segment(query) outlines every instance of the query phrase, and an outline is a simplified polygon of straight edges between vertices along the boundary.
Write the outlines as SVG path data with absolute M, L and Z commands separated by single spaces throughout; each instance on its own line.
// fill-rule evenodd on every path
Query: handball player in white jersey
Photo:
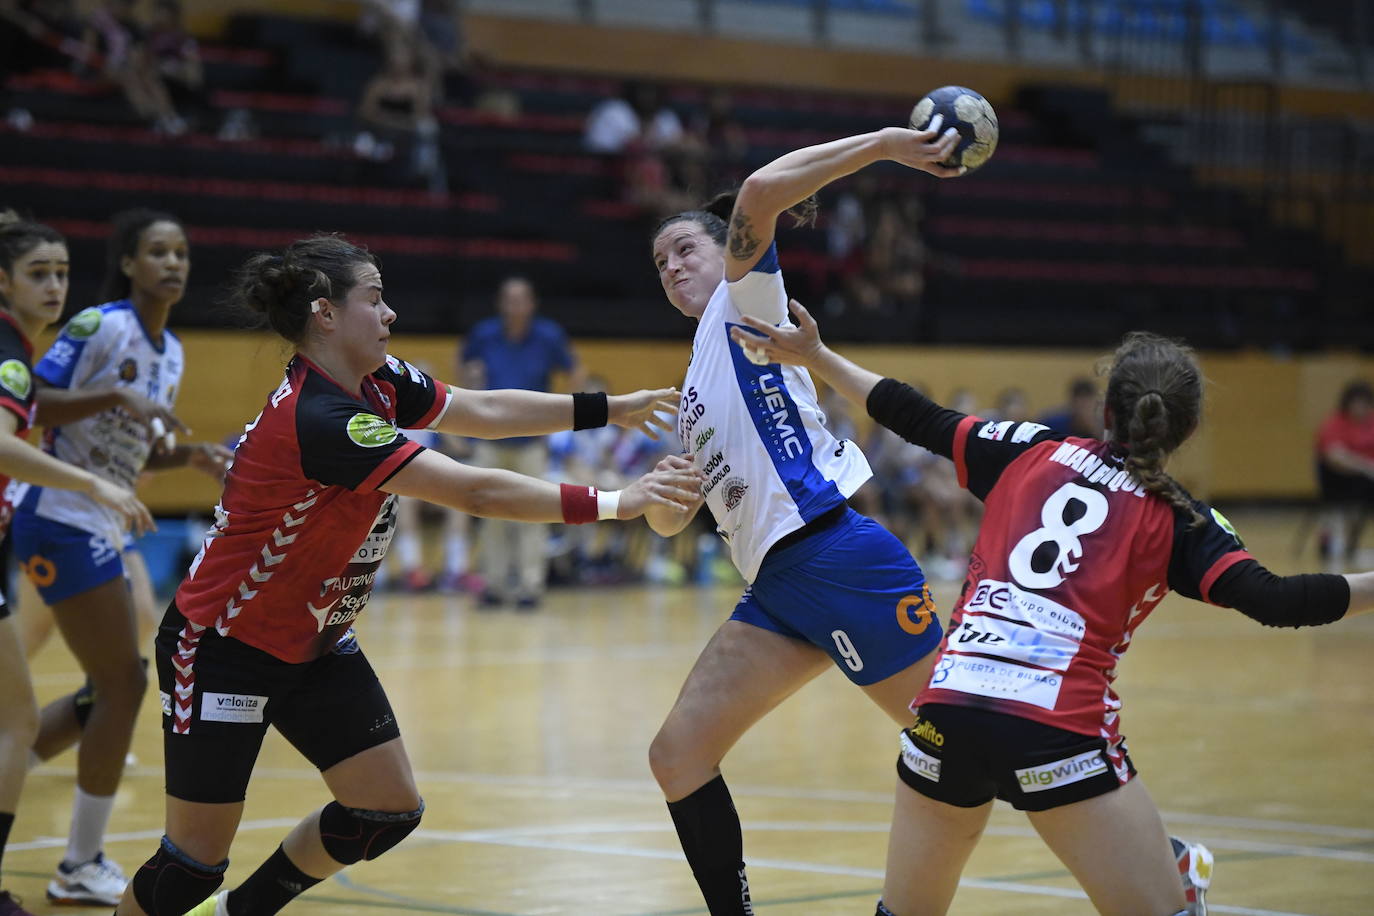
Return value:
M 36 752 L 47 757 L 80 737 L 76 790 L 67 849 L 47 892 L 58 903 L 115 905 L 126 883 L 120 867 L 103 855 L 103 839 L 147 680 L 141 658 L 136 595 L 148 606 L 153 601 L 141 557 L 126 548 L 132 540 L 126 518 L 82 492 L 35 486 L 11 488 L 16 508 L 13 536 L 15 557 L 51 611 L 67 643 L 89 680 L 88 687 L 45 708 Z M 75 314 L 36 367 L 39 422 L 47 428 L 42 447 L 50 455 L 130 490 L 143 470 L 192 465 L 220 477 L 230 454 L 219 444 L 171 444 L 161 433 L 180 428 L 172 412 L 184 362 L 180 342 L 166 327 L 170 310 L 183 298 L 191 262 L 186 234 L 175 217 L 145 209 L 117 214 L 109 242 L 103 304 Z M 138 591 L 131 589 L 129 568 L 136 570 Z
M 749 589 L 703 651 L 650 749 L 650 765 L 663 792 L 689 864 L 713 916 L 753 913 L 743 859 L 740 821 L 718 765 L 730 748 L 761 717 L 832 663 L 897 722 L 910 723 L 909 701 L 927 683 L 941 631 L 922 573 L 902 543 L 877 523 L 851 510 L 845 502 L 872 474 L 856 443 L 836 440 L 826 429 L 813 384 L 805 370 L 755 362 L 729 335 L 747 315 L 771 325 L 787 322 L 787 300 L 774 239 L 777 216 L 811 198 L 820 188 L 871 163 L 889 159 L 943 178 L 959 174 L 940 165 L 958 140 L 937 121 L 926 131 L 890 128 L 791 152 L 749 176 L 737 193 L 663 221 L 653 239 L 653 259 L 669 303 L 698 322 L 679 412 L 679 433 L 689 456 L 664 458 L 661 468 L 691 463 L 704 474 L 703 497 Z M 659 535 L 675 535 L 691 519 L 650 508 L 645 518 Z

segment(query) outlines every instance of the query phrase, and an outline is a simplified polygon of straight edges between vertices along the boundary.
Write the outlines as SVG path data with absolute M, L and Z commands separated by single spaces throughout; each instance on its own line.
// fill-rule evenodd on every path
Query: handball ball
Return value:
M 992 156 L 998 142 L 999 126 L 995 112 L 985 98 L 975 91 L 959 86 L 945 86 L 931 92 L 913 108 L 909 126 L 915 130 L 925 130 L 936 113 L 943 115 L 942 131 L 954 126 L 962 137 L 950 157 L 939 164 L 951 168 L 965 167 L 969 172 L 979 168 Z

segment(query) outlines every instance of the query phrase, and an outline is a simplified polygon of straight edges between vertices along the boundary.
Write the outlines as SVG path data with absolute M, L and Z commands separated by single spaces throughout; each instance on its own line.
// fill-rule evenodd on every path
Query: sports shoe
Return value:
M 52 903 L 60 904 L 118 906 L 128 882 L 119 865 L 100 853 L 92 860 L 74 867 L 59 863 L 56 875 L 47 887 L 47 897 Z
M 35 916 L 31 912 L 23 908 L 20 900 L 14 897 L 8 891 L 0 891 L 0 916 Z
M 1190 843 L 1170 836 L 1171 845 L 1175 855 L 1187 903 L 1186 912 L 1191 916 L 1206 916 L 1207 912 L 1205 894 L 1211 883 L 1214 861 L 1212 853 L 1200 843 Z
M 223 889 L 187 912 L 186 916 L 228 916 L 227 899 L 229 891 Z

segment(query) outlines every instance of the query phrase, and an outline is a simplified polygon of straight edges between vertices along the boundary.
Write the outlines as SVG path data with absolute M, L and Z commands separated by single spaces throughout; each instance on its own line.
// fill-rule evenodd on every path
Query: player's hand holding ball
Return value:
M 957 139 L 947 155 L 941 157 L 937 163 L 947 171 L 940 177 L 951 177 L 949 170 L 956 174 L 963 174 L 981 167 L 992 155 L 996 148 L 999 136 L 999 124 L 994 110 L 984 97 L 973 90 L 958 86 L 945 86 L 931 92 L 913 107 L 909 126 L 923 136 L 931 136 L 934 132 L 943 130 L 941 144 L 952 130 L 957 133 Z M 942 173 L 927 168 L 933 175 Z

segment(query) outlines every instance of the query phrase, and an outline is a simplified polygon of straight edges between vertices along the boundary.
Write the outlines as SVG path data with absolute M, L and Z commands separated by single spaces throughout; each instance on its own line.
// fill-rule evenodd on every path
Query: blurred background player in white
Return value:
M 857 443 L 838 440 L 826 429 L 814 385 L 807 373 L 759 363 L 729 339 L 729 330 L 748 314 L 772 323 L 785 321 L 787 300 L 774 239 L 777 218 L 831 182 L 878 161 L 890 160 L 945 178 L 961 172 L 936 164 L 950 156 L 959 135 L 952 129 L 942 133 L 939 118 L 925 132 L 893 127 L 791 152 L 750 175 L 736 194 L 723 195 L 704 209 L 668 217 L 653 238 L 653 260 L 669 304 L 698 322 L 679 412 L 679 437 L 706 479 L 702 495 L 741 575 L 750 583 L 733 613 L 704 648 L 650 748 L 650 765 L 664 795 L 690 867 L 713 916 L 752 913 L 739 816 L 719 768 L 723 757 L 753 724 L 833 662 L 882 709 L 900 723 L 909 722 L 908 703 L 928 678 L 940 630 L 921 570 L 900 541 L 880 525 L 850 509 L 846 501 L 872 474 Z M 667 517 L 651 509 L 645 519 L 664 537 L 680 532 L 696 513 Z
M 554 321 L 537 315 L 537 296 L 531 283 L 523 277 L 509 277 L 502 282 L 497 293 L 497 315 L 478 322 L 467 335 L 461 350 L 461 377 L 481 378 L 484 389 L 517 389 L 548 392 L 555 372 L 565 373 L 570 389 L 581 391 L 586 378 L 562 328 Z M 493 608 L 513 600 L 518 610 L 534 610 L 539 606 L 546 586 L 549 529 L 537 524 L 516 525 L 501 519 L 487 519 L 479 534 L 479 568 L 486 587 L 479 599 L 482 607 Z M 482 467 L 507 469 L 531 477 L 546 477 L 548 470 L 548 447 L 545 437 L 520 437 L 476 442 L 473 463 Z
M 126 881 L 118 865 L 102 855 L 103 840 L 146 683 L 139 628 L 154 612 L 152 590 L 140 555 L 127 549 L 131 540 L 126 518 L 82 493 L 33 486 L 19 496 L 14 525 L 15 557 L 39 592 L 91 685 L 84 696 L 58 699 L 45 710 L 38 755 L 49 756 L 81 736 L 69 844 L 47 893 L 54 902 L 114 905 Z M 133 488 L 143 470 L 191 465 L 219 478 L 231 453 L 218 443 L 178 444 L 154 436 L 154 428 L 185 431 L 171 412 L 183 371 L 181 344 L 166 327 L 170 310 L 183 296 L 190 268 L 189 242 L 176 217 L 148 210 L 135 210 L 116 215 L 109 241 L 103 304 L 77 313 L 35 368 L 46 452 L 126 488 Z
M 151 516 L 130 490 L 75 466 L 62 462 L 24 443 L 36 411 L 31 367 L 32 339 L 60 317 L 68 291 L 69 257 L 65 239 L 50 227 L 24 220 L 12 211 L 0 211 L 0 487 L 19 481 L 82 492 L 114 511 L 124 523 L 141 533 L 152 526 Z M 38 713 L 25 658 L 8 603 L 0 596 L 0 858 L 1 862 L 28 766 L 30 749 L 38 731 Z M 0 916 L 31 916 L 12 895 L 0 888 Z M 7 535 L 13 506 L 6 500 L 0 507 L 0 537 Z
M 1171 455 L 1195 432 L 1201 419 L 1202 376 L 1191 349 L 1147 332 L 1129 333 L 1113 356 L 1099 436 L 1078 438 L 1035 423 L 990 422 L 938 405 L 910 387 L 870 372 L 825 347 L 808 312 L 793 302 L 799 327 L 774 327 L 745 317 L 769 358 L 807 367 L 901 436 L 955 461 L 960 482 L 987 505 L 964 590 L 954 610 L 931 681 L 912 704 L 918 723 L 903 732 L 896 805 L 880 916 L 945 914 L 997 797 L 1028 813 L 1032 825 L 1083 887 L 1099 912 L 1107 914 L 1204 914 L 1212 860 L 1205 848 L 1169 837 L 1127 751 L 1112 680 L 1137 628 L 1171 589 L 1191 598 L 1236 609 L 1266 626 L 1318 626 L 1374 609 L 1374 574 L 1274 576 L 1249 554 L 1226 517 L 1190 495 L 1163 470 Z

